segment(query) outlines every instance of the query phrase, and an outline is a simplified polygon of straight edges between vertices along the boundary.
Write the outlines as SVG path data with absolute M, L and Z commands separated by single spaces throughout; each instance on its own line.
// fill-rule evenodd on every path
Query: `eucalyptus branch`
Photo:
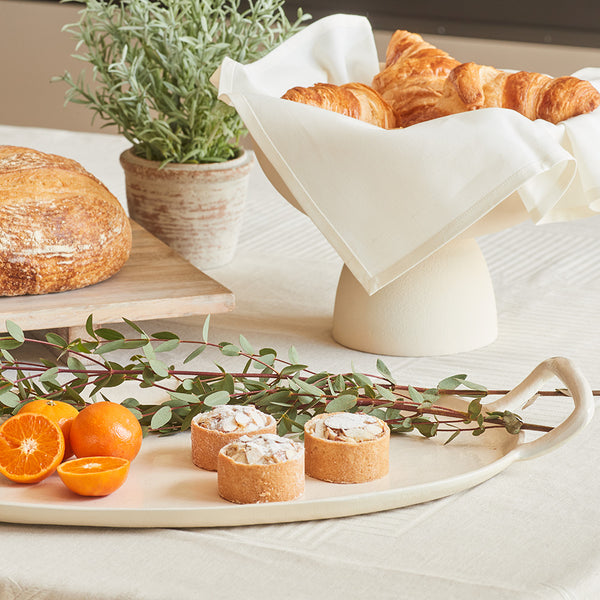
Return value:
M 343 373 L 317 372 L 302 364 L 294 347 L 290 347 L 286 358 L 281 358 L 273 348 L 255 349 L 242 334 L 237 343 L 208 341 L 210 317 L 205 320 L 201 341 L 180 339 L 175 333 L 166 331 L 148 334 L 137 323 L 122 319 L 133 333 L 127 337 L 116 329 L 95 327 L 91 315 L 86 322 L 87 339 L 78 338 L 70 343 L 54 332 L 47 333 L 44 340 L 27 338 L 21 328 L 10 320 L 6 322 L 7 335 L 0 338 L 0 415 L 13 415 L 27 402 L 34 398 L 44 398 L 66 401 L 81 410 L 89 401 L 109 400 L 112 389 L 133 381 L 141 390 L 152 388 L 164 391 L 168 399 L 158 404 L 144 404 L 133 396 L 121 401 L 138 418 L 145 431 L 165 435 L 187 430 L 194 416 L 221 404 L 253 404 L 277 419 L 279 434 L 302 433 L 305 422 L 315 414 L 342 411 L 363 411 L 385 420 L 393 433 L 417 432 L 427 438 L 448 431 L 450 441 L 463 432 L 480 435 L 489 429 L 503 428 L 514 435 L 522 430 L 549 431 L 550 427 L 526 423 L 511 411 L 489 412 L 480 401 L 491 393 L 462 374 L 444 378 L 433 389 L 397 384 L 389 369 L 381 359 L 376 360 L 377 374 L 363 374 L 354 370 Z M 217 364 L 217 370 L 191 369 L 186 366 L 208 349 L 229 360 L 243 360 L 243 367 L 229 370 Z M 34 362 L 16 359 L 13 351 L 25 345 L 51 349 L 60 356 L 56 361 L 44 360 Z M 466 410 L 456 410 L 439 403 L 449 394 L 470 399 Z M 188 352 L 179 365 L 168 363 L 164 358 L 174 351 L 188 347 Z M 556 390 L 553 395 L 563 395 L 565 390 Z M 129 353 L 125 363 L 118 363 Z

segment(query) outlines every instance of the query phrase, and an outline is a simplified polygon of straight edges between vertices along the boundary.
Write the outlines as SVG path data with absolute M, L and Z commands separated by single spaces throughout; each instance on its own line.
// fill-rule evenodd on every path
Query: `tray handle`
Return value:
M 562 444 L 585 427 L 593 417 L 595 406 L 592 390 L 588 382 L 582 373 L 569 359 L 562 357 L 553 357 L 542 362 L 519 384 L 507 394 L 494 402 L 485 405 L 485 409 L 491 411 L 500 410 L 510 410 L 517 407 L 524 408 L 531 405 L 537 398 L 536 394 L 539 390 L 542 383 L 555 376 L 559 378 L 566 388 L 573 399 L 574 407 L 570 415 L 560 424 L 551 431 L 532 441 L 520 444 L 515 450 L 518 460 L 531 459 L 546 453 Z

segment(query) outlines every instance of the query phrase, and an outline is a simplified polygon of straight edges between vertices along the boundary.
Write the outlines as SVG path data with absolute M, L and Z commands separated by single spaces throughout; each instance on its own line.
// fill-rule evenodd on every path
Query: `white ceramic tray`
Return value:
M 490 430 L 478 438 L 465 433 L 445 447 L 442 439 L 405 435 L 392 436 L 389 474 L 383 479 L 366 484 L 336 485 L 307 478 L 305 494 L 296 501 L 253 505 L 235 505 L 222 500 L 217 494 L 217 475 L 194 467 L 191 461 L 190 438 L 186 433 L 164 438 L 151 437 L 144 440 L 143 449 L 132 465 L 129 477 L 124 486 L 108 497 L 94 499 L 75 496 L 64 487 L 56 474 L 38 484 L 18 485 L 3 478 L 0 482 L 0 520 L 8 522 L 86 526 L 135 527 L 210 527 L 298 521 L 338 517 L 396 508 L 444 497 L 476 485 L 496 475 L 515 461 L 536 457 L 567 441 L 591 420 L 594 410 L 592 391 L 585 379 L 573 364 L 562 358 L 554 358 L 543 362 L 518 386 L 508 394 L 488 406 L 491 410 L 520 409 L 550 376 L 558 376 L 574 398 L 574 410 L 558 427 L 532 441 L 525 442 L 522 435 L 511 435 L 502 429 Z M 455 397 L 448 400 L 449 405 L 465 408 L 465 401 Z

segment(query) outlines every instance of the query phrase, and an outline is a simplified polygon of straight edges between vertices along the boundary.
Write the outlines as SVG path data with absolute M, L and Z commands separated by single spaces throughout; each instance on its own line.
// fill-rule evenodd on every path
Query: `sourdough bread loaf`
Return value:
M 131 228 L 128 218 L 119 202 L 102 183 L 73 160 L 23 147 L 0 146 L 0 295 L 11 296 L 57 292 L 80 288 L 105 280 L 120 270 L 128 258 L 131 248 Z

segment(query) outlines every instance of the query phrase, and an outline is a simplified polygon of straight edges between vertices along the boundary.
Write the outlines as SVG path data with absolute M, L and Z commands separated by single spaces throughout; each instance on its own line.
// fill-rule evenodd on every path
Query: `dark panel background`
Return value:
M 570 45 L 600 48 L 600 0 L 395 0 L 287 0 L 286 9 L 292 19 L 299 5 L 315 19 L 334 13 L 360 14 L 369 18 L 373 28 L 386 30 L 405 29 L 420 33 L 516 41 Z M 21 0 L 28 3 L 34 0 Z M 55 2 L 60 0 L 43 0 Z
M 600 0 L 415 0 L 409 1 L 383 0 L 306 0 L 302 2 L 288 0 L 288 8 L 292 14 L 298 5 L 316 18 L 335 13 L 342 12 L 367 16 L 374 28 L 387 30 L 404 29 L 424 33 L 518 41 L 600 47 Z

